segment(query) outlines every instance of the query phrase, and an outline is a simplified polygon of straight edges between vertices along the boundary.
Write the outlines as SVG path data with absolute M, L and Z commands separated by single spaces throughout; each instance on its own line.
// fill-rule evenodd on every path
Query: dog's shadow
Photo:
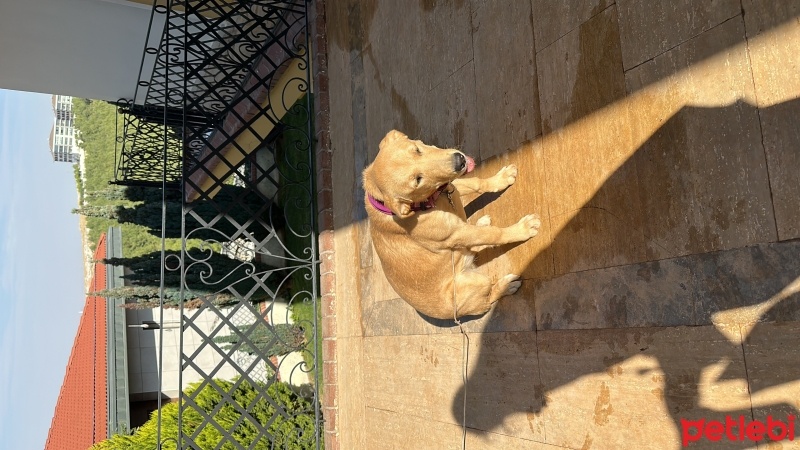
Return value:
M 491 193 L 484 193 L 480 195 L 474 199 L 464 206 L 465 213 L 468 218 L 475 214 L 478 211 L 484 208 L 499 198 L 509 187 L 499 192 Z

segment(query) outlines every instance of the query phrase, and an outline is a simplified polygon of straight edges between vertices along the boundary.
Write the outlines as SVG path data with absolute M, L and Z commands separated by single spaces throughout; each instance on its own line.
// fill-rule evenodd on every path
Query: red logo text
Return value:
M 795 436 L 795 416 L 788 415 L 785 422 L 774 418 L 770 414 L 765 422 L 756 420 L 750 421 L 746 420 L 744 416 L 739 416 L 737 420 L 727 415 L 724 422 L 704 419 L 693 420 L 681 419 L 682 444 L 685 448 L 689 443 L 698 441 L 703 437 L 713 442 L 719 441 L 724 438 L 730 441 L 741 441 L 748 440 L 756 442 L 767 438 L 773 441 L 778 441 L 786 439 L 793 441 Z

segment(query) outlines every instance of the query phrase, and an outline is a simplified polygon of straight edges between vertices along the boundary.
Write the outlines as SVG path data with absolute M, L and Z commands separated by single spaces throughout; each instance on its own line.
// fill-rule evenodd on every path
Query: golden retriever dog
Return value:
M 461 196 L 472 193 L 499 192 L 513 184 L 517 176 L 517 166 L 509 165 L 490 178 L 460 177 L 474 169 L 475 161 L 456 149 L 441 149 L 411 138 L 393 129 L 380 142 L 377 158 L 363 171 L 363 184 L 372 240 L 389 283 L 401 297 L 419 312 L 432 318 L 449 319 L 486 313 L 501 296 L 514 294 L 521 285 L 518 274 L 510 274 L 494 279 L 478 271 L 473 262 L 475 252 L 488 247 L 525 241 L 537 235 L 541 222 L 535 215 L 526 215 L 516 224 L 506 227 L 491 226 L 489 216 L 481 217 L 474 226 L 467 222 Z

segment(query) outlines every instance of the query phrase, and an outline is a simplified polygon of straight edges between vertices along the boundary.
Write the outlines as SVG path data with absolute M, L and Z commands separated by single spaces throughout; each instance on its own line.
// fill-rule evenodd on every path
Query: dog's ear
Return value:
M 406 201 L 397 198 L 393 198 L 387 205 L 393 212 L 397 217 L 404 219 L 410 217 L 415 214 L 411 209 L 411 204 Z
M 385 145 L 389 144 L 394 141 L 400 139 L 407 139 L 407 135 L 399 131 L 395 130 L 390 130 L 385 136 L 380 143 L 378 147 L 382 149 Z
M 366 193 L 372 195 L 377 198 L 381 199 L 384 203 L 393 213 L 399 217 L 404 218 L 410 217 L 413 213 L 409 203 L 403 200 L 392 197 L 381 190 L 374 182 L 372 174 L 373 168 L 372 164 L 362 171 L 362 179 L 363 187 Z
M 390 131 L 389 131 L 385 137 L 385 138 L 394 139 L 406 138 L 409 137 L 405 134 L 395 129 L 394 129 Z
M 371 173 L 372 169 L 372 164 L 371 164 L 365 168 L 362 173 L 362 185 L 365 192 L 369 194 L 374 195 L 379 191 L 372 181 Z

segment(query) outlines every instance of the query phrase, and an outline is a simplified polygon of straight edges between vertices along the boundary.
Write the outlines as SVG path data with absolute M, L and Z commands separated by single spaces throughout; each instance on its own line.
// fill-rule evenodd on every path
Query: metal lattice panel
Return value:
M 161 174 L 157 168 L 161 161 L 161 148 L 167 147 L 168 182 L 177 182 L 181 174 L 174 168 L 183 167 L 188 157 L 190 166 L 207 162 L 202 155 L 208 156 L 208 147 L 222 148 L 260 117 L 279 126 L 281 116 L 294 102 L 285 103 L 279 100 L 264 107 L 264 95 L 286 71 L 288 63 L 298 56 L 307 69 L 306 1 L 173 1 L 170 7 L 154 5 L 149 36 L 163 30 L 160 40 L 145 49 L 140 77 L 134 98 L 119 100 L 121 118 L 118 122 L 118 154 L 115 178 L 119 184 L 156 184 L 161 182 Z M 174 131 L 167 137 L 151 128 L 150 123 L 169 126 Z M 225 136 L 217 136 L 218 132 L 225 129 L 224 120 L 241 122 Z M 308 90 L 308 76 L 300 76 L 293 82 L 304 90 Z M 263 114 L 253 113 L 254 109 L 265 110 Z M 174 132 L 181 127 L 183 132 Z
M 182 189 L 180 216 L 164 205 L 163 237 L 178 229 L 186 247 L 180 254 L 168 254 L 163 261 L 165 279 L 180 274 L 181 308 L 179 431 L 174 437 L 165 430 L 160 442 L 181 448 L 321 448 L 321 420 L 319 405 L 315 338 L 318 332 L 316 318 L 294 323 L 292 311 L 300 305 L 309 305 L 316 315 L 317 265 L 312 153 L 308 39 L 305 1 L 184 1 L 154 7 L 150 33 L 164 31 L 156 46 L 145 48 L 141 80 L 135 98 L 119 102 L 122 127 L 116 175 L 117 184 L 174 186 Z

